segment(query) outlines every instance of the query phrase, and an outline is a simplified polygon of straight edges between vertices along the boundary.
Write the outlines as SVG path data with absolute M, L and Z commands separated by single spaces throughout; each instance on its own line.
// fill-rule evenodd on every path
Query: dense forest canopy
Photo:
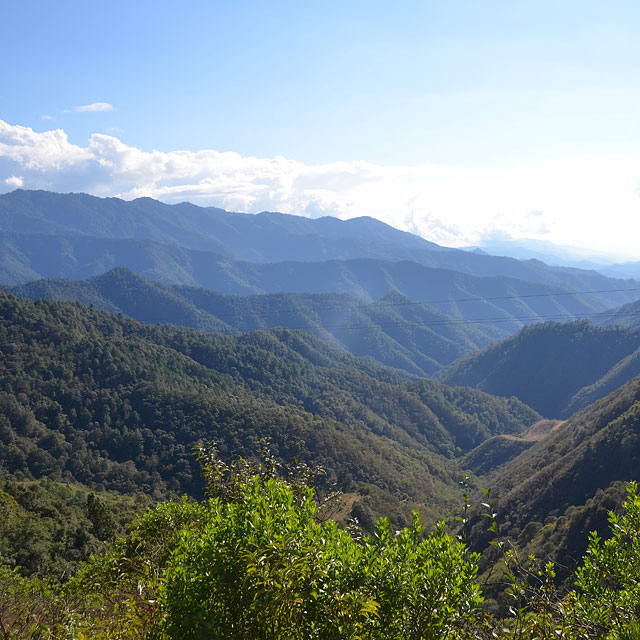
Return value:
M 45 476 L 123 492 L 143 491 L 157 497 L 184 492 L 200 494 L 200 475 L 191 450 L 200 441 L 217 440 L 223 455 L 250 454 L 259 438 L 270 437 L 274 451 L 283 459 L 297 458 L 325 467 L 328 480 L 367 496 L 370 506 L 379 513 L 382 503 L 402 523 L 411 504 L 420 505 L 433 521 L 453 502 L 460 473 L 456 458 L 496 433 L 520 433 L 541 417 L 516 399 L 495 398 L 471 389 L 452 390 L 436 382 L 407 382 L 394 371 L 338 351 L 303 332 L 276 330 L 224 337 L 171 326 L 151 326 L 71 303 L 41 301 L 33 303 L 0 293 L 2 362 L 0 455 L 5 471 L 17 479 L 35 479 Z

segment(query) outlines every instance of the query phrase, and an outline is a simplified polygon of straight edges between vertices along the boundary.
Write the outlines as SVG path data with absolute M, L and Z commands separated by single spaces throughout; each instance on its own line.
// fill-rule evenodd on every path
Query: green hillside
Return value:
M 515 335 L 491 346 L 478 353 L 467 356 L 437 374 L 435 378 L 447 384 L 471 386 L 499 396 L 515 396 L 549 418 L 565 417 L 595 401 L 639 373 L 637 351 L 640 346 L 640 329 L 619 327 L 602 328 L 585 321 L 561 324 L 549 322 L 526 327 Z
M 604 534 L 607 530 L 607 512 L 619 504 L 624 495 L 626 484 L 640 476 L 640 375 L 556 427 L 545 437 L 527 447 L 525 451 L 508 461 L 495 473 L 483 480 L 485 486 L 492 487 L 494 495 L 499 497 L 496 508 L 503 533 L 516 541 L 522 554 L 533 553 L 543 558 L 550 557 L 559 562 L 559 575 L 567 577 L 579 561 L 586 547 L 588 532 L 594 530 Z M 479 517 L 473 534 L 486 542 L 485 525 Z M 471 458 L 491 443 L 485 442 L 466 458 Z
M 407 384 L 392 370 L 340 352 L 304 332 L 276 330 L 224 337 L 171 326 L 150 326 L 75 304 L 49 301 L 27 302 L 1 293 L 0 359 L 0 458 L 5 471 L 17 480 L 47 477 L 123 492 L 143 492 L 158 497 L 177 492 L 200 493 L 200 470 L 191 450 L 199 441 L 217 440 L 223 455 L 252 454 L 259 438 L 270 437 L 275 454 L 286 460 L 297 458 L 326 468 L 327 480 L 357 490 L 376 511 L 386 504 L 390 515 L 401 519 L 411 504 L 422 505 L 430 519 L 441 515 L 457 498 L 456 486 L 460 473 L 455 457 L 497 432 L 520 433 L 540 416 L 515 400 L 495 399 L 471 389 L 451 391 L 436 383 Z

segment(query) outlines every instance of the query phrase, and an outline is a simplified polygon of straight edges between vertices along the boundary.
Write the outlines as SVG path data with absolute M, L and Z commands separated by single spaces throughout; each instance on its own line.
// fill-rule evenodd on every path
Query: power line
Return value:
M 379 308 L 409 306 L 425 306 L 439 304 L 446 304 L 462 302 L 471 302 L 537 298 L 565 296 L 627 292 L 639 292 L 640 288 L 628 288 L 626 289 L 613 289 L 582 291 L 570 291 L 554 293 L 546 293 L 496 296 L 479 296 L 463 298 L 455 298 L 426 301 L 408 301 L 389 303 L 372 302 L 368 303 L 363 302 L 358 303 L 358 307 L 370 307 Z M 251 315 L 257 315 L 260 311 L 247 310 L 222 314 L 211 314 L 218 318 L 233 317 Z M 324 307 L 315 307 L 311 309 L 316 312 L 323 311 L 335 311 L 344 310 L 344 306 Z M 286 293 L 272 293 L 270 294 L 258 294 L 266 296 L 291 295 Z M 271 313 L 291 313 L 290 309 L 275 310 Z M 333 293 L 325 294 L 293 294 L 296 295 L 341 295 Z
M 618 316 L 619 317 L 640 316 L 640 310 L 636 311 L 620 313 L 614 312 L 608 313 L 604 312 L 591 314 L 559 314 L 551 316 L 516 316 L 476 319 L 451 319 L 427 322 L 370 323 L 357 325 L 312 325 L 288 327 L 282 327 L 287 329 L 313 331 L 325 330 L 329 331 L 342 330 L 360 330 L 374 328 L 396 328 L 403 327 L 412 328 L 453 325 L 488 324 L 516 322 L 531 323 L 553 321 L 588 319 L 596 317 L 601 318 Z M 222 330 L 215 332 L 225 335 L 236 335 L 246 333 L 253 330 L 265 330 L 260 328 L 226 331 Z

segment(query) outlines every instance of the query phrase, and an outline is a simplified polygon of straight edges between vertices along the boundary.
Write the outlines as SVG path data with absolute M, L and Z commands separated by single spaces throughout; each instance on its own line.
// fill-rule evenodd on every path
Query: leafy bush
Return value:
M 575 610 L 581 626 L 594 636 L 606 638 L 640 638 L 640 500 L 637 483 L 633 482 L 628 489 L 628 498 L 624 504 L 624 514 L 611 513 L 609 519 L 612 537 L 603 542 L 594 531 L 590 535 L 589 547 L 582 566 L 576 573 Z M 635 635 L 630 635 L 631 629 L 635 629 Z
M 412 527 L 393 532 L 387 519 L 378 520 L 373 536 L 362 536 L 360 529 L 343 530 L 325 515 L 333 494 L 318 495 L 308 486 L 310 469 L 297 463 L 282 469 L 267 452 L 262 464 L 255 465 L 241 459 L 227 465 L 209 451 L 201 451 L 210 499 L 197 503 L 185 501 L 164 503 L 145 513 L 126 536 L 112 545 L 109 553 L 94 557 L 68 586 L 67 594 L 84 594 L 84 603 L 73 612 L 76 638 L 152 638 L 156 640 L 215 638 L 288 639 L 372 638 L 399 639 L 471 637 L 471 627 L 478 617 L 482 596 L 474 580 L 477 568 L 477 555 L 467 555 L 464 545 L 447 534 L 442 523 L 426 536 L 418 515 L 414 515 Z
M 411 527 L 393 533 L 385 519 L 378 521 L 375 534 L 358 541 L 332 521 L 321 524 L 314 519 L 317 512 L 310 488 L 298 499 L 288 483 L 272 479 L 262 482 L 256 475 L 247 482 L 238 502 L 209 501 L 202 531 L 184 530 L 171 557 L 160 592 L 161 621 L 157 639 L 238 638 L 272 639 L 283 638 L 375 638 L 396 639 L 464 637 L 468 625 L 475 620 L 482 598 L 474 581 L 477 557 L 465 558 L 465 547 L 446 534 L 442 523 L 426 538 L 417 514 Z

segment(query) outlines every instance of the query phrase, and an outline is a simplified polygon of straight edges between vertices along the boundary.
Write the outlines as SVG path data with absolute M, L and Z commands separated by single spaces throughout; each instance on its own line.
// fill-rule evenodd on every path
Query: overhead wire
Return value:
M 378 301 L 368 302 L 358 301 L 358 306 L 379 308 L 409 306 L 426 306 L 438 304 L 447 304 L 465 302 L 491 301 L 517 299 L 524 299 L 548 297 L 565 296 L 627 292 L 640 292 L 640 288 L 611 289 L 584 291 L 566 291 L 554 293 L 545 293 L 514 295 L 490 296 L 478 296 L 463 298 L 454 298 L 425 301 L 417 301 L 413 300 L 389 303 L 382 303 Z M 323 296 L 348 295 L 341 293 L 326 293 L 300 294 L 289 292 L 278 292 L 266 294 L 253 294 L 257 296 L 265 296 L 272 297 L 290 295 Z M 250 315 L 258 315 L 260 311 L 246 310 L 221 314 L 213 314 L 217 318 L 232 317 Z M 344 305 L 329 307 L 313 306 L 312 311 L 344 311 Z M 291 311 L 287 309 L 281 311 L 277 310 L 271 311 L 277 313 L 287 313 Z M 237 296 L 243 298 L 245 296 Z
M 324 330 L 329 332 L 336 331 L 363 330 L 377 328 L 398 328 L 403 327 L 410 328 L 433 327 L 451 325 L 455 326 L 464 325 L 481 324 L 492 325 L 498 323 L 522 322 L 524 324 L 529 324 L 553 321 L 562 321 L 614 317 L 625 317 L 640 316 L 640 310 L 630 312 L 599 312 L 586 314 L 565 314 L 526 316 L 514 316 L 486 318 L 462 319 L 453 318 L 426 322 L 413 322 L 407 321 L 383 323 L 368 323 L 348 325 L 326 325 L 320 324 L 312 325 L 290 326 L 283 325 L 280 327 L 293 330 L 319 331 Z M 277 328 L 273 327 L 253 327 L 253 328 L 226 330 L 221 329 L 215 332 L 225 335 L 237 335 L 250 331 Z

